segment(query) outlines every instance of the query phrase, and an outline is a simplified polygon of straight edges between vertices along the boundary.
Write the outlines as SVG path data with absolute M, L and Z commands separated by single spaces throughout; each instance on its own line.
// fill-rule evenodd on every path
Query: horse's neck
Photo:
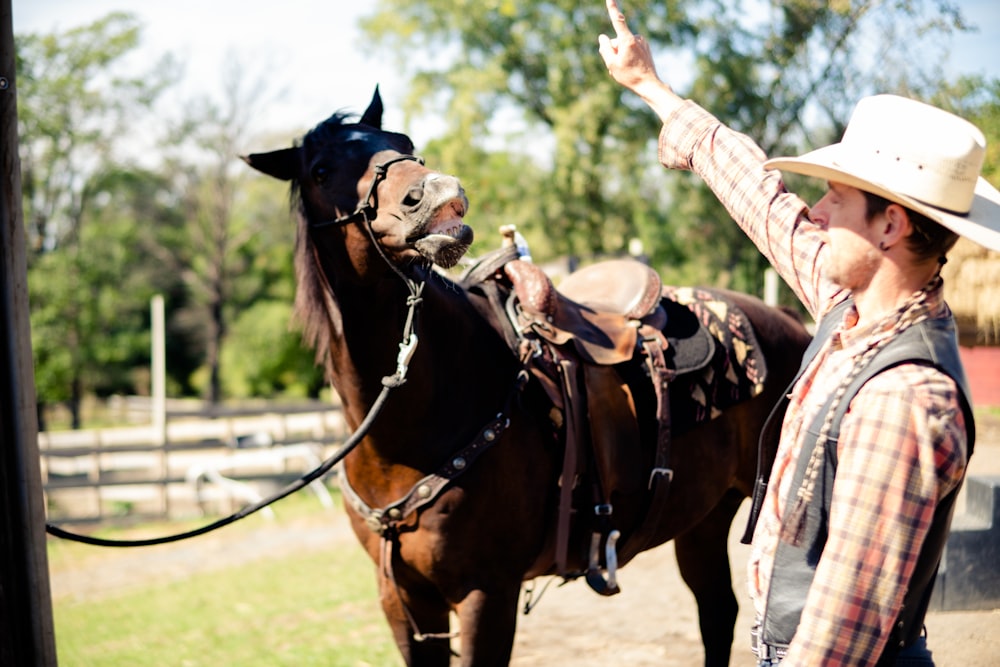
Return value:
M 393 374 L 399 345 L 403 340 L 408 292 L 403 283 L 393 277 L 371 285 L 348 285 L 335 283 L 328 294 L 326 307 L 331 328 L 330 349 L 332 380 L 344 403 L 367 407 L 373 402 L 382 389 L 382 377 Z
M 423 300 L 416 315 L 418 341 L 403 385 L 393 391 L 372 428 L 372 441 L 388 459 L 410 459 L 416 449 L 431 454 L 436 448 L 446 452 L 482 424 L 472 423 L 495 415 L 516 375 L 511 364 L 503 362 L 501 345 L 458 287 L 431 273 L 424 288 Z M 359 424 L 383 388 L 382 378 L 394 374 L 406 319 L 408 291 L 400 280 L 398 286 L 373 292 L 359 290 L 338 299 L 344 334 L 334 339 L 331 350 L 335 386 L 344 403 L 352 428 Z

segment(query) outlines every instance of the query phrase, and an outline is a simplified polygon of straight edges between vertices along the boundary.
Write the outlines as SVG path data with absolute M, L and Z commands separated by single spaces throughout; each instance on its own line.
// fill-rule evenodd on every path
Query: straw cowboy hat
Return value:
M 956 233 L 992 250 L 1000 251 L 1000 192 L 980 176 L 986 145 L 984 135 L 976 126 L 957 116 L 924 103 L 892 95 L 878 95 L 864 98 L 858 103 L 840 142 L 796 157 L 782 157 L 766 161 L 763 168 L 787 171 L 841 183 L 878 195 L 928 216 Z

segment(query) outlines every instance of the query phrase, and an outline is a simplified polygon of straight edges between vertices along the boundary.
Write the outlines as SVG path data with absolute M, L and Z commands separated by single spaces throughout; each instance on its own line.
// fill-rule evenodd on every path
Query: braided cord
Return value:
M 885 345 L 911 326 L 929 318 L 928 293 L 937 287 L 941 277 L 936 276 L 927 286 L 913 293 L 901 307 L 888 315 L 874 328 L 864 351 L 855 356 L 851 370 L 837 387 L 830 408 L 825 417 L 815 445 L 811 452 L 802 482 L 797 491 L 794 504 L 782 520 L 780 538 L 795 547 L 800 547 L 806 531 L 806 511 L 814 496 L 826 449 L 826 441 L 829 437 L 835 416 L 847 390 L 854 380 L 868 365 L 872 359 Z

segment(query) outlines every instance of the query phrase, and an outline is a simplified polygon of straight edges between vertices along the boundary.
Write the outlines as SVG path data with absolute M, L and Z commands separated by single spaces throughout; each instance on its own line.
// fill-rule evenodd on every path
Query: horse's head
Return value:
M 413 144 L 406 135 L 382 130 L 382 101 L 377 87 L 372 100 L 359 122 L 349 122 L 346 114 L 336 113 L 305 135 L 300 145 L 267 153 L 252 154 L 243 159 L 254 168 L 273 177 L 292 182 L 293 192 L 299 193 L 301 214 L 311 237 L 344 226 L 344 238 L 356 244 L 377 243 L 386 258 L 399 267 L 420 259 L 448 268 L 456 264 L 471 244 L 473 232 L 463 221 L 469 203 L 457 178 L 429 170 L 413 153 Z M 352 235 L 345 228 L 359 226 L 365 233 Z

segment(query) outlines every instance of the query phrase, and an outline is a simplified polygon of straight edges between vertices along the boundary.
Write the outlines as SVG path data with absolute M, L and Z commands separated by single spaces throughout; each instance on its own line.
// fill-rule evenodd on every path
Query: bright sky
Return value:
M 12 0 L 14 34 L 22 32 L 48 33 L 82 26 L 115 11 L 133 12 L 145 26 L 139 50 L 149 63 L 170 51 L 186 64 L 180 90 L 171 94 L 182 99 L 210 93 L 222 84 L 225 61 L 235 59 L 245 66 L 251 80 L 264 71 L 277 78 L 266 83 L 272 96 L 283 90 L 281 98 L 268 104 L 255 124 L 261 131 L 300 133 L 341 109 L 361 113 L 370 101 L 375 85 L 379 83 L 386 111 L 384 125 L 391 129 L 402 129 L 403 84 L 387 58 L 379 60 L 365 53 L 356 25 L 359 16 L 370 11 L 370 0 L 272 0 L 265 2 L 258 0 Z
M 81 26 L 118 9 L 135 13 L 146 26 L 141 49 L 150 62 L 164 52 L 172 52 L 188 64 L 180 99 L 210 92 L 221 84 L 226 59 L 236 57 L 243 65 L 274 73 L 273 91 L 286 91 L 280 103 L 273 103 L 263 109 L 257 124 L 261 131 L 298 133 L 326 118 L 333 110 L 346 109 L 360 113 L 367 104 L 378 82 L 386 108 L 385 127 L 407 131 L 418 146 L 435 133 L 435 127 L 403 127 L 402 113 L 403 81 L 395 72 L 390 59 L 365 52 L 356 27 L 358 16 L 369 13 L 374 3 L 367 0 L 33 0 L 12 0 L 14 32 L 48 32 Z M 981 73 L 1000 78 L 1000 3 L 996 0 L 956 0 L 968 21 L 980 29 L 953 45 L 953 71 L 961 73 Z M 580 47 L 597 49 L 596 35 L 593 44 Z

